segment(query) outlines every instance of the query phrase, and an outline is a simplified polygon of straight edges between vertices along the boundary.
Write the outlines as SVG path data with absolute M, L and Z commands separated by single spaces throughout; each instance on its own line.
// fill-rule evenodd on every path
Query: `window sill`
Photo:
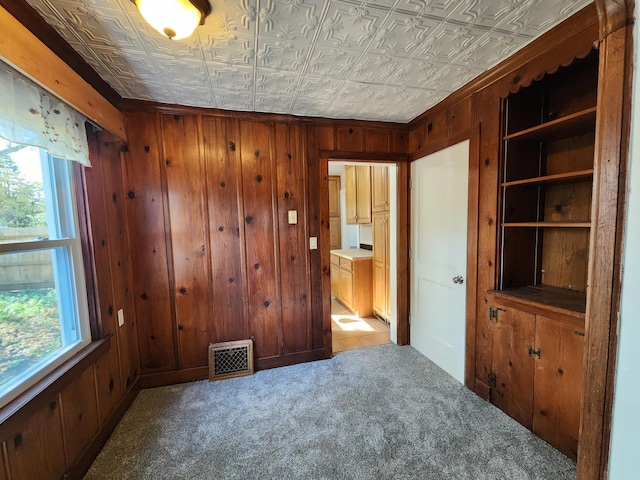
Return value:
M 6 434 L 12 431 L 34 413 L 47 404 L 61 391 L 88 367 L 94 363 L 109 350 L 111 343 L 111 335 L 102 339 L 94 341 L 29 389 L 0 409 L 0 438 L 4 438 Z

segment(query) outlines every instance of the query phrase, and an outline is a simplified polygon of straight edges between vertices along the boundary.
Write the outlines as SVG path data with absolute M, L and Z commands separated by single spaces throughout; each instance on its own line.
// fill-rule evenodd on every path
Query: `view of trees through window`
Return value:
M 57 297 L 54 283 L 51 250 L 35 250 L 0 254 L 0 387 L 61 347 L 62 343 Z M 23 145 L 12 145 L 0 138 L 0 243 L 9 243 L 39 240 L 48 237 L 46 210 L 39 149 Z

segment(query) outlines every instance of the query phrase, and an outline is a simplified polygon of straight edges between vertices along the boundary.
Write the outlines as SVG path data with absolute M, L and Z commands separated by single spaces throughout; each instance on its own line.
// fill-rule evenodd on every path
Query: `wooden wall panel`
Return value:
M 301 133 L 302 127 L 298 125 L 276 124 L 275 129 L 276 161 L 277 173 L 277 203 L 279 238 L 278 254 L 280 273 L 280 282 L 282 305 L 283 354 L 311 350 L 311 300 L 307 232 L 308 221 L 306 203 L 306 166 Z M 288 211 L 296 211 L 297 223 L 288 224 Z
M 364 150 L 368 152 L 378 152 L 382 153 L 391 151 L 391 134 L 390 130 L 378 128 L 364 128 Z
M 320 172 L 320 160 L 318 154 L 319 150 L 333 150 L 334 146 L 333 128 L 310 126 L 306 128 L 306 135 L 308 182 L 307 202 L 309 215 L 309 237 L 315 237 L 318 241 L 318 249 L 309 251 L 312 300 L 312 331 L 313 349 L 324 349 L 325 357 L 331 357 L 331 334 L 330 321 L 327 328 L 325 324 L 325 318 L 330 318 L 330 301 L 322 297 L 324 276 L 329 275 L 328 258 L 328 253 L 326 255 L 327 259 L 323 259 L 324 252 L 330 249 L 324 247 L 321 224 L 321 197 L 324 186 L 328 187 L 328 172 Z
M 112 342 L 112 347 L 107 355 L 103 356 L 94 366 L 96 383 L 98 422 L 101 427 L 105 422 L 117 404 L 121 397 L 121 390 L 118 379 L 120 378 L 118 366 L 118 353 Z
M 244 226 L 242 200 L 242 184 L 239 146 L 237 146 L 238 126 L 236 121 L 232 120 L 203 117 L 202 123 L 204 154 L 207 187 L 210 237 L 211 272 L 212 280 L 211 288 L 213 338 L 218 342 L 231 341 L 249 338 L 248 317 L 246 301 L 246 278 L 244 244 Z
M 124 383 L 121 379 L 120 353 L 119 337 L 116 333 L 116 312 L 114 308 L 112 270 L 112 266 L 105 210 L 105 203 L 108 197 L 105 188 L 102 167 L 106 160 L 102 159 L 98 136 L 94 134 L 93 141 L 89 142 L 92 167 L 84 170 L 93 244 L 93 249 L 100 316 L 100 323 L 103 337 L 113 333 L 111 351 L 104 361 L 108 361 L 110 365 L 102 367 L 99 378 L 99 388 L 103 386 L 105 379 L 108 385 L 112 383 L 113 387 L 108 390 L 109 394 L 101 403 L 101 413 L 106 416 L 122 396 Z M 105 371 L 109 373 L 108 378 L 104 379 Z M 137 343 L 133 346 L 137 349 Z
M 100 157 L 105 193 L 105 216 L 110 258 L 113 299 L 114 325 L 119 351 L 121 384 L 123 391 L 127 389 L 138 375 L 139 365 L 137 342 L 136 317 L 133 304 L 133 290 L 131 282 L 131 257 L 125 209 L 125 195 L 120 154 L 121 147 L 119 142 L 101 141 L 99 145 Z M 124 325 L 120 327 L 117 318 L 119 309 L 123 311 Z
M 133 286 L 138 329 L 138 339 L 141 363 L 141 373 L 146 374 L 174 370 L 177 365 L 169 281 L 167 244 L 164 205 L 163 181 L 160 170 L 161 153 L 159 136 L 160 132 L 158 117 L 154 114 L 138 113 L 127 114 L 128 151 L 124 157 L 126 202 L 126 211 L 131 242 L 131 254 Z
M 99 425 L 94 372 L 94 368 L 87 368 L 78 378 L 61 392 L 60 398 L 67 458 L 67 462 L 70 466 L 75 463 L 92 438 L 97 433 Z
M 198 118 L 194 116 L 163 115 L 162 120 L 163 126 L 169 220 L 169 231 L 171 238 L 173 269 L 173 294 L 175 298 L 175 311 L 177 327 L 178 347 L 181 369 L 206 365 L 208 357 L 208 345 L 213 339 L 213 332 L 211 327 L 210 272 L 208 244 L 208 219 L 206 186 L 198 139 Z
M 50 402 L 32 416 L 6 439 L 7 455 L 8 464 L 12 480 L 27 480 L 51 478 L 62 478 L 66 470 L 65 452 L 62 440 L 63 436 L 61 413 L 59 398 L 56 396 L 51 398 Z
M 358 152 L 363 151 L 364 132 L 362 127 L 340 126 L 335 127 L 336 145 L 336 149 L 340 151 L 349 151 Z
M 250 333 L 254 340 L 254 345 L 257 357 L 278 356 L 281 352 L 282 332 L 279 266 L 275 259 L 277 248 L 277 219 L 274 209 L 276 181 L 275 164 L 272 145 L 273 130 L 271 124 L 254 122 L 240 122 L 242 175 L 245 223 L 245 244 L 247 261 L 248 297 Z

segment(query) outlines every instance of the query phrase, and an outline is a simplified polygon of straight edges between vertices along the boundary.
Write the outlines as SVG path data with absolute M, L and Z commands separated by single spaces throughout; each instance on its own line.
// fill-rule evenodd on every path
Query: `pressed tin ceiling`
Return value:
M 584 0 L 212 0 L 212 13 L 190 38 L 177 41 L 167 39 L 146 24 L 131 0 L 27 0 L 101 76 L 124 98 L 202 107 L 323 117 L 408 122 L 480 74 L 591 2 Z

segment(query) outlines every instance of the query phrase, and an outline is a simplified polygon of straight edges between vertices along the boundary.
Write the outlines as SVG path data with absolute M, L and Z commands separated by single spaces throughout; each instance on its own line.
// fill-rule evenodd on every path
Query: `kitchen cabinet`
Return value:
M 340 249 L 342 241 L 341 238 L 341 219 L 340 196 L 340 191 L 341 185 L 340 180 L 340 176 L 329 176 L 329 218 L 330 240 L 330 249 Z
M 371 197 L 372 197 L 371 203 L 372 213 L 385 211 L 389 211 L 389 191 L 388 168 L 387 166 L 380 166 L 376 165 L 371 167 L 371 181 L 372 187 L 371 189 L 372 193 Z
M 367 317 L 373 315 L 372 284 L 372 252 L 355 248 L 354 250 L 335 250 L 331 252 L 331 291 L 338 301 L 356 315 L 360 317 Z
M 371 167 L 367 166 L 346 165 L 345 168 L 345 185 L 346 219 L 346 224 L 372 224 L 371 211 Z

